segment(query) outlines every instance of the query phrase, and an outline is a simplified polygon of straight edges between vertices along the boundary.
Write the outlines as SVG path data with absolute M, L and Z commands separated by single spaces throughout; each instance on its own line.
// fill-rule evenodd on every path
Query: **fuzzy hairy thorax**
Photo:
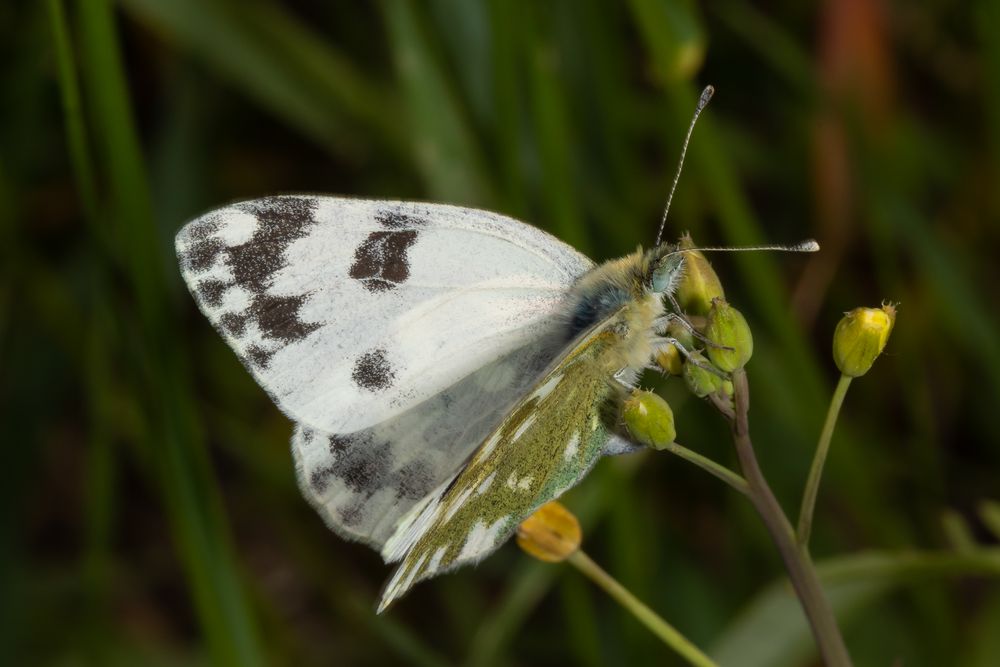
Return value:
M 645 251 L 640 247 L 636 251 L 618 259 L 607 261 L 586 274 L 571 290 L 571 333 L 576 335 L 608 317 L 615 317 L 616 344 L 609 347 L 604 359 L 610 367 L 617 369 L 629 368 L 638 373 L 646 366 L 653 355 L 654 322 L 665 312 L 664 296 L 673 292 L 683 272 L 683 253 L 676 253 L 676 246 L 664 244 Z

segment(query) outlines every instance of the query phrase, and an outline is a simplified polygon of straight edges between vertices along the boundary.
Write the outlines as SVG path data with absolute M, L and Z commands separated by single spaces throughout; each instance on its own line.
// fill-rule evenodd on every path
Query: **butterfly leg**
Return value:
M 613 374 L 612 378 L 618 385 L 630 393 L 637 388 L 636 382 L 638 378 L 636 371 L 629 367 L 625 367 Z
M 729 380 L 729 376 L 713 366 L 693 357 L 691 353 L 681 342 L 674 338 L 670 337 L 658 337 L 653 341 L 654 350 L 659 350 L 666 346 L 673 346 L 684 356 L 687 363 L 691 363 L 700 368 L 717 376 Z M 659 366 L 652 365 L 648 368 L 660 370 Z
M 732 349 L 716 343 L 697 330 L 691 322 L 683 315 L 676 312 L 668 312 L 654 321 L 654 329 L 657 331 L 665 331 L 668 326 L 671 322 L 677 322 L 687 330 L 693 337 L 709 346 L 719 349 Z

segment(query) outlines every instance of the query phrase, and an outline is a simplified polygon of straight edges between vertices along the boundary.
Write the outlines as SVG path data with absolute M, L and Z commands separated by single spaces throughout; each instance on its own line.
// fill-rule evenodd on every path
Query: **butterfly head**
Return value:
M 669 244 L 662 244 L 645 252 L 644 262 L 646 277 L 645 281 L 648 291 L 659 294 L 670 294 L 675 291 L 684 271 L 684 252 L 679 252 L 677 246 Z

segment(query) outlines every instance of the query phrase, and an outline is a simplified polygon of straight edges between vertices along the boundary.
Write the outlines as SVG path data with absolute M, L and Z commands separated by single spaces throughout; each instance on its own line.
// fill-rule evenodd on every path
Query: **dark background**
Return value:
M 714 257 L 730 301 L 745 313 L 755 332 L 752 431 L 766 473 L 793 517 L 836 373 L 829 354 L 832 329 L 844 310 L 892 299 L 901 311 L 886 353 L 848 395 L 819 501 L 813 548 L 858 665 L 1000 665 L 1000 522 L 983 503 L 998 498 L 1000 353 L 996 287 L 1000 197 L 1000 5 L 992 2 L 770 2 L 634 0 L 627 2 L 404 0 L 358 3 L 167 0 L 50 0 L 0 4 L 0 440 L 0 660 L 5 664 L 351 664 L 681 664 L 653 637 L 571 568 L 536 563 L 510 545 L 480 565 L 424 584 L 383 618 L 372 609 L 388 570 L 375 553 L 330 534 L 297 492 L 287 442 L 291 427 L 196 311 L 175 267 L 171 237 L 188 218 L 227 201 L 289 190 L 440 201 L 487 207 L 540 225 L 599 260 L 651 243 L 698 89 L 711 82 L 718 91 L 696 132 L 668 226 L 669 237 L 688 229 L 701 244 L 820 239 L 824 252 L 810 257 L 762 254 Z M 584 519 L 587 553 L 725 665 L 817 665 L 800 612 L 780 581 L 781 561 L 746 501 L 677 457 L 650 454 L 605 461 L 565 502 Z M 669 381 L 681 443 L 735 465 L 724 422 Z

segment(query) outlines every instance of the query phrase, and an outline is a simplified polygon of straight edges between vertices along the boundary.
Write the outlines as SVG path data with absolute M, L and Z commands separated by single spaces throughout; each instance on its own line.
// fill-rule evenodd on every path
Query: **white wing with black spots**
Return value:
M 303 195 L 273 197 L 234 204 L 204 215 L 185 226 L 177 235 L 176 246 L 185 280 L 201 308 L 280 408 L 305 429 L 333 434 L 357 433 L 395 419 L 504 355 L 545 335 L 546 328 L 559 311 L 568 288 L 593 265 L 589 259 L 546 233 L 515 220 L 487 212 L 444 205 L 363 200 Z
M 399 416 L 363 430 L 346 434 L 332 434 L 297 425 L 291 442 L 300 489 L 334 531 L 350 539 L 359 540 L 381 551 L 402 517 L 430 493 L 455 476 L 476 449 L 549 364 L 559 350 L 561 328 L 552 323 L 551 334 L 501 358 Z

